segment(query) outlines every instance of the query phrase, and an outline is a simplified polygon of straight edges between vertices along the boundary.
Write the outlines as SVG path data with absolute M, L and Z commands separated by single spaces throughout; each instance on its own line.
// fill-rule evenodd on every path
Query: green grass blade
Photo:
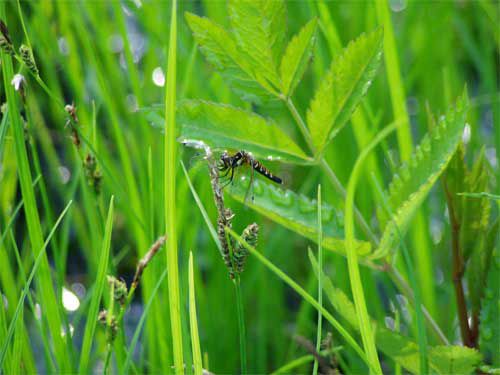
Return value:
M 111 244 L 111 237 L 113 225 L 114 201 L 113 195 L 110 200 L 103 240 L 102 243 L 101 253 L 99 255 L 99 261 L 96 281 L 88 313 L 82 345 L 79 367 L 79 374 L 86 374 L 91 372 L 89 366 L 91 349 L 95 331 L 101 298 L 103 293 L 106 282 L 106 275 L 108 271 L 108 267 Z
M 194 187 L 187 171 L 183 162 L 181 160 L 181 165 L 190 189 L 193 196 L 197 205 L 210 232 L 211 236 L 219 249 L 220 251 L 220 242 L 216 231 L 200 198 Z
M 130 344 L 128 349 L 126 358 L 125 363 L 122 370 L 122 375 L 129 374 L 129 368 L 132 363 L 132 359 L 135 348 L 139 340 L 140 334 L 148 316 L 150 310 L 154 301 L 157 297 L 158 292 L 160 287 L 167 275 L 167 270 L 164 270 L 151 293 L 150 297 L 145 306 L 144 310 L 138 323 L 136 327 Z
M 177 48 L 177 0 L 171 2 L 170 36 L 168 46 L 168 62 L 166 80 L 165 119 L 165 188 L 165 215 L 167 242 L 166 251 L 168 279 L 169 307 L 173 346 L 175 374 L 180 374 L 184 373 L 181 313 L 179 291 L 178 246 L 177 232 L 178 220 L 176 206 L 176 173 L 178 165 L 177 159 L 176 124 L 176 70 Z
M 226 228 L 227 232 L 241 244 L 267 268 L 287 284 L 306 301 L 318 310 L 322 312 L 323 315 L 332 325 L 368 366 L 371 366 L 365 354 L 356 341 L 347 331 L 325 308 L 320 306 L 317 301 L 292 279 L 254 248 L 247 243 L 238 235 L 234 231 L 229 228 Z
M 360 276 L 357 253 L 354 247 L 354 198 L 356 186 L 362 169 L 363 162 L 370 152 L 387 136 L 397 128 L 394 124 L 383 129 L 371 143 L 362 151 L 355 164 L 350 177 L 347 189 L 347 194 L 345 208 L 345 230 L 346 248 L 350 281 L 358 318 L 365 351 L 368 358 L 371 363 L 376 370 L 375 373 L 382 373 L 378 357 L 370 320 L 368 314 Z
M 317 225 L 318 241 L 317 239 L 318 247 L 318 265 L 320 272 L 322 272 L 323 266 L 322 238 L 322 208 L 321 185 L 318 185 L 317 196 Z M 318 310 L 317 336 L 316 339 L 316 351 L 319 353 L 321 349 L 322 319 L 321 310 Z M 321 308 L 323 307 L 323 290 L 322 279 L 320 276 L 318 279 L 318 303 Z M 313 370 L 313 375 L 317 375 L 318 367 L 318 362 L 315 358 Z
M 10 341 L 12 338 L 16 326 L 16 322 L 19 317 L 22 307 L 23 309 L 24 302 L 29 291 L 30 286 L 36 273 L 44 258 L 46 249 L 57 228 L 72 204 L 71 200 L 60 214 L 47 238 L 42 246 L 39 251 L 34 264 L 31 272 L 28 279 L 25 284 L 21 295 L 19 299 L 12 319 L 10 323 L 6 338 L 0 351 L 0 368 L 3 368 L 3 365 Z
M 4 86 L 14 140 L 19 180 L 24 204 L 25 216 L 30 240 L 36 256 L 43 246 L 43 233 L 32 182 L 32 177 L 25 142 L 24 126 L 20 116 L 20 110 L 17 104 L 18 98 L 11 83 L 12 78 L 14 75 L 11 57 L 5 54 L 2 49 L 1 55 Z M 49 325 L 54 345 L 54 353 L 61 371 L 71 371 L 72 367 L 64 338 L 60 334 L 62 320 L 52 282 L 50 267 L 46 254 L 44 253 L 40 270 L 37 276 L 37 283 L 40 289 L 41 299 L 41 306 Z M 4 3 L 0 9 L 0 17 L 4 19 Z
M 201 353 L 198 330 L 198 325 L 196 309 L 196 300 L 195 291 L 194 274 L 193 257 L 192 252 L 190 252 L 189 261 L 188 280 L 189 282 L 189 304 L 190 324 L 191 340 L 193 361 L 194 371 L 195 375 L 202 375 L 202 360 Z

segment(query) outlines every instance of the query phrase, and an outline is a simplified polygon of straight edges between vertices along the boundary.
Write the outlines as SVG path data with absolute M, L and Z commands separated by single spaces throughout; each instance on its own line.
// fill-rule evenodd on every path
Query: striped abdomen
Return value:
M 262 175 L 275 182 L 279 184 L 283 183 L 282 182 L 281 178 L 278 177 L 273 175 L 269 170 L 258 161 L 253 159 L 252 161 L 251 159 L 251 164 L 252 168 Z

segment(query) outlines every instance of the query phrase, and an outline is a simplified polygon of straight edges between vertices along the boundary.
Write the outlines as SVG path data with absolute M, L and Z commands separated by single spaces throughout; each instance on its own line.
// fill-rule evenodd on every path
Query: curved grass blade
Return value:
M 31 272 L 27 281 L 26 282 L 21 295 L 18 302 L 12 319 L 10 323 L 5 342 L 0 351 L 0 369 L 3 368 L 3 365 L 10 341 L 11 340 L 16 326 L 16 322 L 19 317 L 22 308 L 32 282 L 37 270 L 40 265 L 45 254 L 46 249 L 57 228 L 65 215 L 69 209 L 73 201 L 69 201 L 69 202 L 65 208 L 61 213 L 58 218 L 39 252 L 37 256 Z
M 242 245 L 262 263 L 267 268 L 287 284 L 305 300 L 313 306 L 317 310 L 321 311 L 326 320 L 330 322 L 330 323 L 368 366 L 370 366 L 370 363 L 366 357 L 366 356 L 355 340 L 335 318 L 310 295 L 292 279 L 260 253 L 246 242 L 231 229 L 226 227 L 227 232 L 237 241 Z
M 87 317 L 81 352 L 79 367 L 79 374 L 85 374 L 89 373 L 89 366 L 90 354 L 96 326 L 100 302 L 104 289 L 106 281 L 106 275 L 108 270 L 108 266 L 111 243 L 111 238 L 113 223 L 114 201 L 114 197 L 112 196 L 110 201 L 101 251 L 99 255 L 99 262 L 96 281 Z
M 380 351 L 410 372 L 414 374 L 420 374 L 420 353 L 418 345 L 411 339 L 400 334 L 392 331 L 378 324 L 375 333 L 375 341 Z M 316 276 L 323 278 L 323 286 L 325 294 L 331 304 L 337 313 L 355 330 L 359 332 L 359 325 L 356 315 L 356 310 L 354 304 L 341 289 L 334 287 L 330 279 L 326 276 L 324 272 L 319 272 L 318 262 L 311 251 L 309 251 L 309 258 Z M 429 366 L 433 373 L 446 374 L 454 373 L 447 370 L 451 368 L 457 371 L 457 367 L 453 363 L 462 355 L 466 363 L 477 363 L 478 359 L 478 354 L 476 350 L 459 346 L 438 346 L 429 348 Z M 454 351 L 458 356 L 447 355 L 444 353 L 440 352 L 439 348 L 448 348 Z M 373 321 L 374 326 L 377 321 Z M 462 374 L 465 370 L 460 371 Z
M 145 306 L 143 313 L 136 327 L 129 347 L 127 351 L 127 354 L 124 366 L 121 375 L 129 374 L 129 368 L 131 364 L 134 351 L 136 346 L 139 339 L 140 334 L 145 323 L 150 309 L 162 283 L 167 275 L 167 270 L 164 270 L 154 288 L 151 293 L 151 295 Z
M 414 214 L 436 181 L 446 168 L 454 153 L 459 143 L 465 123 L 469 100 L 465 89 L 462 97 L 458 99 L 454 108 L 450 108 L 446 116 L 442 116 L 439 122 L 423 139 L 412 155 L 408 164 L 403 164 L 395 174 L 389 187 L 388 198 L 388 205 L 393 215 L 389 216 L 384 210 L 379 210 L 381 225 L 384 229 L 382 237 L 378 248 L 372 258 L 378 258 L 386 256 L 389 252 L 398 246 L 400 241 L 400 234 L 404 235 Z
M 245 203 L 251 208 L 272 220 L 297 233 L 316 242 L 318 238 L 317 229 L 317 205 L 316 201 L 288 190 L 283 190 L 265 182 L 255 179 L 252 184 L 253 200 L 249 199 Z M 344 226 L 343 212 L 323 202 L 322 207 L 323 240 L 322 247 L 345 255 Z M 243 176 L 230 187 L 226 188 L 226 192 L 243 204 L 250 182 L 248 178 Z M 371 246 L 368 242 L 360 241 L 355 241 L 355 248 L 359 256 L 367 256 L 370 252 Z
M 371 362 L 377 373 L 382 373 L 378 357 L 371 324 L 366 305 L 359 269 L 357 252 L 354 246 L 354 197 L 356 188 L 362 168 L 364 162 L 371 151 L 387 136 L 396 129 L 396 124 L 392 124 L 383 129 L 367 147 L 362 151 L 353 168 L 349 181 L 346 194 L 345 213 L 345 237 L 349 276 L 358 319 L 364 348 L 368 358 Z
M 194 280 L 194 276 L 193 255 L 190 251 L 189 260 L 188 274 L 189 288 L 189 306 L 190 324 L 191 340 L 193 360 L 194 372 L 195 375 L 202 375 L 202 362 L 201 353 L 198 330 L 198 325 L 196 311 L 195 285 Z

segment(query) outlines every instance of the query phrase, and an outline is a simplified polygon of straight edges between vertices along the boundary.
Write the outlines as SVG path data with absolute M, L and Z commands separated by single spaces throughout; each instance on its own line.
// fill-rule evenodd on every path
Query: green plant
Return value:
M 498 259 L 499 233 L 498 154 L 500 136 L 497 56 L 499 47 L 498 10 L 490 1 L 418 3 L 399 1 L 353 2 L 244 0 L 184 2 L 23 2 L 11 0 L 0 4 L 1 111 L 0 116 L 0 373 L 74 372 L 135 373 L 382 373 L 493 373 L 498 370 Z M 243 150 L 279 178 L 269 181 L 247 160 L 227 168 L 229 179 L 217 167 L 224 149 L 232 156 Z M 157 237 L 166 233 L 165 256 L 152 257 L 159 249 Z M 204 160 L 196 164 L 191 145 Z M 70 307 L 65 299 L 70 294 L 77 307 Z

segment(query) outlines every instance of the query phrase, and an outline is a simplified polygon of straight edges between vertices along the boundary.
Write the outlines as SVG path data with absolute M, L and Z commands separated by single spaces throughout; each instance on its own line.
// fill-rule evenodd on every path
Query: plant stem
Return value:
M 300 130 L 310 149 L 313 153 L 316 151 L 310 134 L 304 121 L 295 106 L 291 98 L 289 98 L 285 100 L 285 104 L 294 118 Z M 336 191 L 345 199 L 346 195 L 346 192 L 344 187 L 326 161 L 323 156 L 319 160 L 322 169 L 326 172 L 329 179 Z M 356 221 L 366 235 L 374 245 L 377 245 L 379 241 L 372 231 L 359 210 L 355 205 L 354 209 Z
M 284 99 L 287 107 L 294 118 L 300 130 L 310 149 L 314 154 L 315 152 L 315 147 L 311 136 L 308 130 L 306 125 L 294 104 L 291 98 L 286 98 L 288 99 Z
M 244 312 L 242 298 L 241 294 L 240 277 L 237 273 L 233 281 L 235 288 L 237 309 L 238 321 L 239 328 L 240 348 L 241 373 L 243 375 L 247 374 L 247 366 L 246 343 L 246 338 L 244 316 Z
M 462 341 L 465 346 L 473 347 L 468 319 L 467 309 L 464 290 L 463 291 L 462 279 L 464 271 L 464 266 L 461 253 L 459 237 L 460 233 L 460 225 L 455 208 L 455 203 L 447 185 L 446 179 L 442 179 L 446 196 L 451 228 L 452 263 L 453 282 L 454 286 L 457 305 L 457 310 L 461 335 Z

